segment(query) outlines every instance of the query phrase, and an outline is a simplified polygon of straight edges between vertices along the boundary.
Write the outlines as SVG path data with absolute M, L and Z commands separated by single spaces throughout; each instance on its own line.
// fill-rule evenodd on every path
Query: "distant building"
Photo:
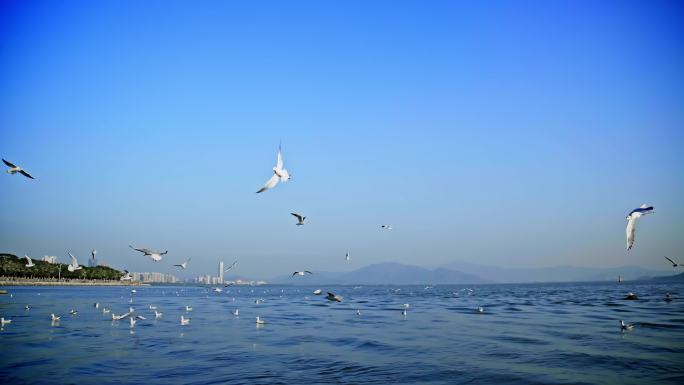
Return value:
M 42 261 L 52 264 L 56 264 L 57 262 L 57 257 L 55 256 L 51 256 L 45 255 L 42 259 Z
M 133 281 L 147 282 L 152 283 L 175 283 L 179 281 L 174 275 L 157 272 L 132 272 L 131 275 Z
M 224 282 L 224 262 L 222 261 L 220 262 L 219 263 L 219 284 L 223 284 Z

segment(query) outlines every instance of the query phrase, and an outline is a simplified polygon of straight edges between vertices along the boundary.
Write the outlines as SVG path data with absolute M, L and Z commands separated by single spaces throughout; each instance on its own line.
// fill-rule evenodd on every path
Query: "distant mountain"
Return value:
M 462 284 L 485 283 L 488 282 L 474 275 L 441 267 L 432 269 L 416 266 L 405 265 L 397 263 L 378 263 L 361 268 L 351 272 L 314 272 L 314 274 L 303 276 L 278 276 L 269 282 L 274 283 L 310 285 L 325 284 L 376 284 L 380 285 L 385 284 Z
M 454 262 L 443 266 L 444 268 L 456 270 L 469 274 L 475 275 L 494 282 L 505 283 L 548 282 L 598 281 L 608 281 L 617 280 L 619 275 L 625 280 L 649 279 L 656 276 L 671 275 L 671 271 L 663 270 L 651 270 L 636 266 L 626 266 L 606 268 L 563 266 L 536 268 L 507 268 L 474 264 L 463 262 Z
M 684 273 L 680 273 L 680 274 L 664 276 L 655 277 L 651 278 L 652 281 L 674 283 L 684 283 Z

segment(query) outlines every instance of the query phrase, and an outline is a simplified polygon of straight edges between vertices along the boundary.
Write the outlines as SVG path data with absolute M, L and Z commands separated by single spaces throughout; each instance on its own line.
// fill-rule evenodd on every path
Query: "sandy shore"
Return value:
M 45 281 L 0 281 L 0 286 L 150 286 L 146 283 L 134 282 L 108 281 L 76 281 L 78 280 L 53 282 Z

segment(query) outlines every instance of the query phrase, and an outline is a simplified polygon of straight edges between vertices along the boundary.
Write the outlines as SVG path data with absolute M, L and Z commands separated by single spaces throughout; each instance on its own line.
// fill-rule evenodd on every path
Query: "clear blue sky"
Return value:
M 505 266 L 612 266 L 632 264 L 665 269 L 662 256 L 684 257 L 684 5 L 677 1 L 485 1 L 481 2 L 391 1 L 232 2 L 228 1 L 3 1 L 0 10 L 0 156 L 25 167 L 37 180 L 3 174 L 0 180 L 0 250 L 36 256 L 57 255 L 65 262 L 67 249 L 84 259 L 93 247 L 111 265 L 134 271 L 171 271 L 170 264 L 194 257 L 185 277 L 215 272 L 218 261 L 240 259 L 238 273 L 264 278 L 301 269 L 341 271 L 383 261 L 435 266 L 457 260 Z M 656 213 L 639 223 L 633 253 L 625 253 L 625 214 L 642 203 L 654 204 Z M 254 193 L 270 176 L 279 140 L 293 181 L 260 195 Z M 166 259 L 157 265 L 127 248 L 131 244 L 170 251 Z M 309 225 L 296 227 L 291 210 L 308 215 Z M 377 229 L 383 222 L 395 226 L 391 233 Z M 342 261 L 347 250 L 353 255 L 350 264 Z

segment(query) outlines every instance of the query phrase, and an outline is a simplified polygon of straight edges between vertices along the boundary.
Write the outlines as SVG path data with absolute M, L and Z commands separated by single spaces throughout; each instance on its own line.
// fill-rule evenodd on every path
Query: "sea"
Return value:
M 1 287 L 11 293 L 0 297 L 0 316 L 13 321 L 0 329 L 0 384 L 455 384 L 684 384 L 684 285 L 642 282 L 596 283 L 393 286 L 287 286 L 225 287 L 221 293 L 204 286 L 166 286 L 132 287 Z M 142 317 L 132 328 L 128 320 L 112 321 L 111 314 L 128 313 L 130 305 Z M 343 296 L 342 303 L 327 301 L 326 291 Z M 621 331 L 619 320 L 635 325 L 631 331 Z M 637 294 L 639 300 L 624 300 L 629 291 Z M 62 317 L 58 323 L 51 323 L 51 312 Z M 191 319 L 188 325 L 181 326 L 180 315 Z M 157 320 L 151 307 L 164 314 Z M 670 303 L 664 300 L 666 293 L 673 295 Z M 266 322 L 257 326 L 256 316 Z M 322 289 L 322 295 L 314 295 L 315 289 Z M 112 309 L 110 314 L 103 314 L 103 308 Z

